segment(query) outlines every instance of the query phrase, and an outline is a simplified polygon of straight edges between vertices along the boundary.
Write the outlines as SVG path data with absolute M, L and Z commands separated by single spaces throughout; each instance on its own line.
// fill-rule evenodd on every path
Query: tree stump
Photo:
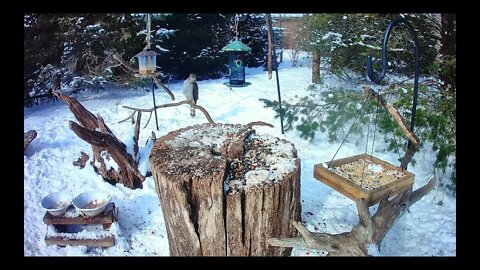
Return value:
M 150 155 L 150 164 L 166 225 L 171 256 L 288 256 L 292 248 L 276 247 L 268 245 L 267 240 L 272 237 L 294 237 L 297 233 L 290 220 L 300 220 L 300 161 L 293 143 L 267 135 L 257 135 L 250 125 L 212 124 L 208 123 L 188 127 L 172 132 L 158 139 Z

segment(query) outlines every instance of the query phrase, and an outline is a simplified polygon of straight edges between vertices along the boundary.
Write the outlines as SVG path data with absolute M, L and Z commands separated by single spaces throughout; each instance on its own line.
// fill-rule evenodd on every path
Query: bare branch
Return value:
M 372 89 L 368 87 L 364 87 L 363 89 L 365 93 L 367 93 L 369 97 L 370 97 L 380 102 L 380 103 L 388 112 L 394 119 L 399 125 L 402 130 L 409 140 L 417 147 L 419 146 L 419 140 L 414 133 L 407 128 L 406 125 L 405 121 L 396 108 L 386 102 L 386 101 L 383 97 L 379 96 L 377 92 L 376 92 Z
M 139 73 L 139 70 L 131 66 L 121 58 L 118 54 L 115 53 L 112 55 L 114 59 L 121 63 L 122 65 L 123 66 L 128 69 L 128 70 L 134 74 Z
M 210 123 L 214 123 L 214 122 L 209 114 L 206 109 L 201 106 L 195 104 L 191 101 L 184 100 L 179 102 L 166 104 L 158 105 L 155 107 L 147 109 L 136 108 L 127 106 L 123 106 L 124 108 L 136 111 L 147 112 L 152 112 L 157 109 L 161 108 L 172 107 L 178 106 L 183 104 L 187 104 L 195 108 L 200 110 L 205 116 L 209 122 Z
M 139 73 L 138 69 L 135 68 L 131 66 L 121 58 L 118 54 L 114 53 L 113 56 L 113 58 L 117 61 L 121 63 L 122 67 L 125 67 L 127 71 L 130 75 L 135 76 L 135 74 Z M 171 98 L 173 102 L 175 99 L 174 95 L 173 94 L 170 89 L 167 88 L 162 82 L 155 77 L 158 76 L 158 73 L 155 74 L 151 76 L 157 85 L 159 85 Z
M 168 89 L 159 79 L 154 76 L 152 76 L 152 77 L 156 84 L 160 86 L 171 98 L 172 102 L 173 101 L 175 100 L 175 96 L 173 94 L 170 89 Z
M 139 156 L 139 148 L 138 143 L 140 130 L 141 112 L 138 112 L 137 117 L 137 118 L 134 129 L 134 138 L 133 136 L 134 144 L 134 155 L 133 157 L 135 162 L 138 164 Z
M 125 122 L 126 121 L 132 118 L 133 116 L 137 111 L 133 111 L 133 113 L 131 115 L 124 119 L 118 122 L 119 123 Z
M 146 128 L 150 121 L 153 114 L 154 113 L 150 112 L 149 117 L 144 127 L 142 128 Z
M 267 126 L 273 128 L 275 127 L 272 124 L 261 121 L 254 121 L 256 122 L 251 122 L 245 125 L 250 128 L 251 128 L 256 125 L 257 126 Z

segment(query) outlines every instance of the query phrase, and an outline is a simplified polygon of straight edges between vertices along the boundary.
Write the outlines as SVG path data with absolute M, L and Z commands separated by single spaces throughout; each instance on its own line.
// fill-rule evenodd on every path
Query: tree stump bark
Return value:
M 213 124 L 208 123 L 189 127 L 174 131 L 158 139 L 150 155 L 151 169 L 164 216 L 171 256 L 286 256 L 290 254 L 291 248 L 269 246 L 266 240 L 272 237 L 295 237 L 297 233 L 290 220 L 300 220 L 300 162 L 293 144 L 281 139 L 266 135 L 258 135 L 249 125 Z

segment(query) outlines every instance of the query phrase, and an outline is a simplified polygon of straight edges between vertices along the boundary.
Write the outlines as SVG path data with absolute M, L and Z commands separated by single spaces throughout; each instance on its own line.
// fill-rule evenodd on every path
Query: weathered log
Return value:
M 115 183 L 121 183 L 127 187 L 134 189 L 137 188 L 142 188 L 142 184 L 145 178 L 138 170 L 137 165 L 130 154 L 126 150 L 126 145 L 119 141 L 115 136 L 93 130 L 89 130 L 69 120 L 69 125 L 72 130 L 77 136 L 91 145 L 105 150 L 100 152 L 94 152 L 95 159 L 101 163 L 100 168 L 93 160 L 91 163 L 97 173 L 103 176 L 107 181 Z M 116 164 L 117 168 L 105 165 L 107 161 L 111 165 L 111 158 Z
M 94 158 L 91 164 L 96 172 L 102 176 L 107 181 L 113 184 L 117 183 L 121 183 L 130 188 L 142 188 L 142 184 L 145 178 L 138 170 L 137 164 L 132 156 L 127 152 L 126 147 L 113 133 L 105 123 L 102 117 L 94 115 L 89 111 L 79 102 L 75 99 L 57 92 L 53 94 L 65 102 L 80 124 L 69 121 L 69 125 L 73 132 L 80 138 L 90 144 L 91 144 Z
M 300 233 L 302 237 L 288 238 L 272 238 L 268 240 L 269 245 L 284 247 L 298 247 L 318 249 L 329 252 L 328 256 L 368 256 L 368 247 L 371 243 L 378 248 L 387 233 L 395 223 L 405 212 L 408 208 L 433 189 L 435 185 L 435 180 L 431 179 L 426 185 L 412 192 L 412 189 L 405 191 L 389 201 L 389 194 L 385 195 L 380 203 L 376 213 L 370 217 L 369 209 L 364 199 L 361 199 L 356 202 L 359 218 L 359 223 L 349 232 L 338 234 L 316 233 L 308 231 L 303 224 L 292 220 L 292 223 Z
M 150 155 L 150 164 L 165 221 L 171 256 L 288 256 L 292 249 L 274 247 L 267 245 L 267 239 L 273 237 L 292 237 L 297 235 L 295 229 L 289 220 L 300 220 L 300 162 L 293 144 L 267 135 L 259 135 L 245 125 L 211 124 L 207 123 L 173 131 L 158 139 Z M 227 154 L 231 148 L 230 140 L 236 145 L 242 140 L 242 150 L 239 158 L 235 158 L 239 153 L 225 157 L 220 149 L 222 145 Z
M 28 146 L 37 136 L 37 132 L 34 130 L 30 130 L 26 133 L 24 133 L 24 152 Z

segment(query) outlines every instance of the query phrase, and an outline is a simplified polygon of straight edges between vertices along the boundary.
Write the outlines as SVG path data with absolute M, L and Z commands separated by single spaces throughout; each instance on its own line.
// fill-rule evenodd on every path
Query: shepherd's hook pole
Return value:
M 155 82 L 152 76 L 152 93 L 153 97 L 154 111 L 155 115 L 156 127 L 157 131 L 159 131 L 158 124 L 157 114 L 156 105 L 154 89 L 155 89 Z
M 419 66 L 419 44 L 418 40 L 417 35 L 412 25 L 404 18 L 398 18 L 391 21 L 388 26 L 385 33 L 383 41 L 382 52 L 382 62 L 381 71 L 378 76 L 373 69 L 372 64 L 372 60 L 371 56 L 367 56 L 367 69 L 368 77 L 376 84 L 380 84 L 384 78 L 386 74 L 387 70 L 387 48 L 388 40 L 391 31 L 393 27 L 400 23 L 404 23 L 407 27 L 412 35 L 414 39 L 415 46 L 414 51 L 415 63 L 414 70 L 415 68 L 414 75 L 415 76 L 414 83 L 414 88 L 412 110 L 410 126 L 410 132 L 414 133 L 413 132 L 415 121 L 418 90 Z M 408 140 L 407 149 L 411 148 L 411 142 L 412 141 Z

